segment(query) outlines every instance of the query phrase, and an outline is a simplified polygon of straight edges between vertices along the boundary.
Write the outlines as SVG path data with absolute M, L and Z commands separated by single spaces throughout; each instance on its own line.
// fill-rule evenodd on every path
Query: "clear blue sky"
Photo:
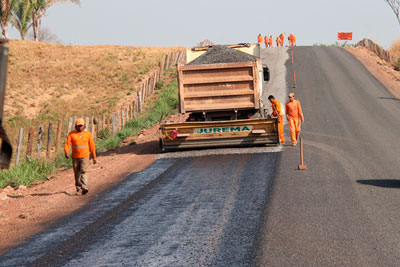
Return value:
M 81 44 L 85 45 L 108 44 L 140 46 L 191 46 L 204 39 L 208 39 L 217 44 L 222 44 L 244 42 L 256 42 L 256 37 L 258 33 L 276 36 L 281 32 L 297 34 L 297 45 L 312 45 L 316 43 L 332 44 L 336 42 L 337 32 L 353 32 L 353 43 L 357 42 L 365 37 L 372 39 L 385 47 L 389 48 L 394 39 L 400 38 L 400 26 L 393 12 L 384 0 L 224 0 L 204 0 L 200 1 L 184 0 L 148 0 L 144 1 L 126 0 L 81 0 L 81 6 L 70 4 L 58 4 L 48 9 L 47 16 L 43 18 L 42 25 L 48 28 L 65 44 Z M 15 29 L 11 29 L 10 38 L 19 40 L 19 35 Z

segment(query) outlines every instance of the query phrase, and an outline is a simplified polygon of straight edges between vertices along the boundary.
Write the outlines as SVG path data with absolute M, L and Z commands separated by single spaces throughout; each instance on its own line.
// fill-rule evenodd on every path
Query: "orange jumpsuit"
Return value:
M 266 36 L 264 38 L 265 47 L 267 48 L 268 46 L 269 38 L 270 37 Z
M 279 37 L 281 41 L 280 43 L 283 48 L 284 44 L 284 35 L 281 33 Z
M 300 118 L 302 122 L 303 120 L 304 122 L 304 117 L 303 115 L 301 106 L 299 101 L 298 100 L 294 100 L 292 101 L 288 101 L 286 104 L 286 115 L 288 119 L 289 126 L 292 143 L 292 144 L 296 144 L 301 130 Z
M 272 36 L 270 36 L 269 41 L 269 47 L 273 47 L 273 40 Z
M 284 133 L 283 122 L 283 113 L 282 106 L 280 102 L 276 100 L 274 100 L 272 104 L 272 115 L 277 118 L 278 118 L 278 128 L 279 138 L 281 143 L 285 143 Z
M 276 40 L 277 47 L 281 46 L 280 45 L 280 40 L 278 36 Z
M 259 34 L 257 38 L 258 42 L 260 45 L 261 46 L 263 38 L 261 34 Z
M 296 37 L 293 33 L 292 38 L 292 42 L 293 46 L 296 46 Z
M 293 35 L 291 34 L 288 36 L 289 46 L 293 46 Z
M 69 154 L 71 142 L 72 144 L 72 158 L 84 158 L 89 157 L 90 153 L 91 152 L 94 159 L 96 158 L 96 153 L 94 141 L 92 136 L 90 132 L 89 131 L 85 131 L 79 132 L 75 130 L 74 130 L 70 132 L 68 136 L 65 144 L 64 149 L 65 154 Z

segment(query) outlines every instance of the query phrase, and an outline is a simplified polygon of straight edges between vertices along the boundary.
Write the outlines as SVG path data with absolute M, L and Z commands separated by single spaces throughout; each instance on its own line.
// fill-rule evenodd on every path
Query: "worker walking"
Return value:
M 292 44 L 293 46 L 297 46 L 296 43 L 296 37 L 293 33 L 292 36 Z
M 280 40 L 278 36 L 276 39 L 276 43 L 277 47 L 280 47 Z
M 278 130 L 280 142 L 282 144 L 286 143 L 285 142 L 284 134 L 283 121 L 283 116 L 284 114 L 282 105 L 279 101 L 275 99 L 273 95 L 270 95 L 268 98 L 272 105 L 272 114 L 271 114 L 273 118 L 277 118 L 278 120 Z
M 73 168 L 75 179 L 75 186 L 78 193 L 81 189 L 84 196 L 88 191 L 88 179 L 86 174 L 89 166 L 89 157 L 91 152 L 93 159 L 93 164 L 97 164 L 96 157 L 96 153 L 94 141 L 92 135 L 89 131 L 85 130 L 85 121 L 81 118 L 77 118 L 75 125 L 75 130 L 71 131 L 68 135 L 64 148 L 65 157 L 69 158 L 70 145 L 72 144 L 72 158 Z
M 294 93 L 290 93 L 289 96 L 289 100 L 286 104 L 286 116 L 288 121 L 290 132 L 292 144 L 294 146 L 296 146 L 299 135 L 301 130 L 301 126 L 300 119 L 303 124 L 304 122 L 304 117 L 303 115 L 301 106 L 299 101 L 294 98 Z
M 261 47 L 263 39 L 262 35 L 260 33 L 257 38 L 258 42 L 260 46 Z
M 273 40 L 272 35 L 270 35 L 269 40 L 269 47 L 273 48 L 271 47 L 273 47 Z

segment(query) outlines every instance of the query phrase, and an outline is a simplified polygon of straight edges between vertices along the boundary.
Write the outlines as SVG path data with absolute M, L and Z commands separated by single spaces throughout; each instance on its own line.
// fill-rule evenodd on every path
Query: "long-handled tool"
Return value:
M 305 164 L 304 166 L 303 157 L 303 151 L 302 138 L 300 138 L 300 163 L 302 164 L 298 165 L 298 169 L 301 170 L 307 170 L 307 166 Z

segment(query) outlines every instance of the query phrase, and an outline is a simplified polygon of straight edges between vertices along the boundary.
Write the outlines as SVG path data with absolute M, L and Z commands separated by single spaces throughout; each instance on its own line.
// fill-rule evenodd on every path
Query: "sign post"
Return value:
M 347 41 L 352 41 L 353 37 L 352 35 L 354 34 L 351 32 L 338 32 L 337 36 L 337 40 L 340 41 L 342 40 Z

